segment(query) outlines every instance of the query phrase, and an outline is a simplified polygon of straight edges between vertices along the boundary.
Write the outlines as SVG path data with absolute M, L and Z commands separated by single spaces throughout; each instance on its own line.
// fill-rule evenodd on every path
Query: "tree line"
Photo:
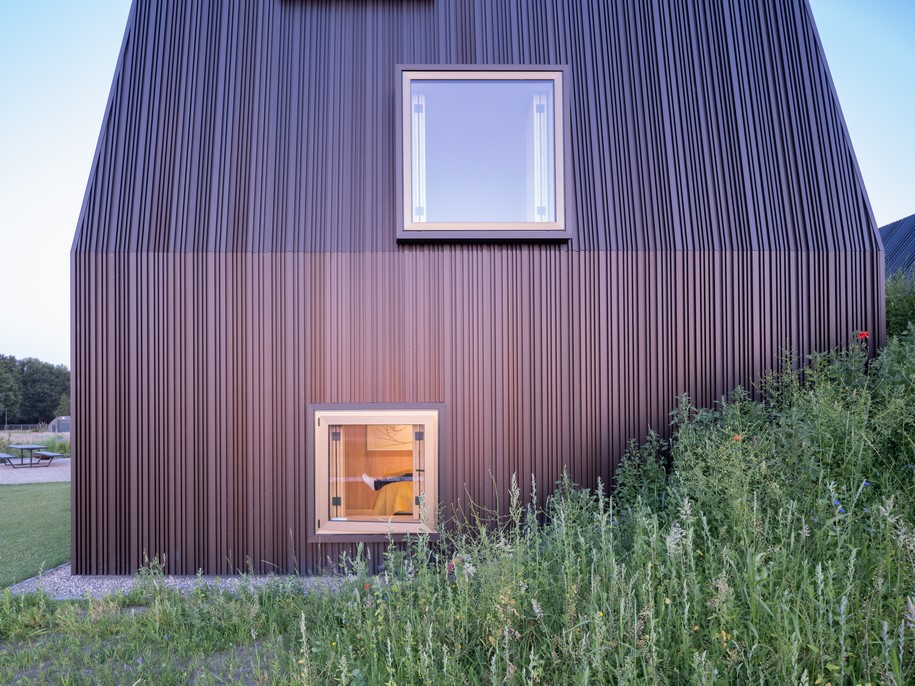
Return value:
M 70 371 L 66 365 L 55 365 L 33 358 L 16 359 L 15 357 L 0 354 L 0 424 L 23 424 L 46 423 L 58 416 L 70 415 Z

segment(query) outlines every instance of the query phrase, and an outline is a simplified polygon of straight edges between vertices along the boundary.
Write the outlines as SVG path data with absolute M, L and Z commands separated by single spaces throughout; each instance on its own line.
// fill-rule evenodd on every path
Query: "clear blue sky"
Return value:
M 4 296 L 0 300 L 0 353 L 69 364 L 69 251 L 129 10 L 129 0 L 89 0 L 85 2 L 0 0 L 0 275 Z M 878 226 L 915 212 L 915 0 L 810 0 L 873 208 Z

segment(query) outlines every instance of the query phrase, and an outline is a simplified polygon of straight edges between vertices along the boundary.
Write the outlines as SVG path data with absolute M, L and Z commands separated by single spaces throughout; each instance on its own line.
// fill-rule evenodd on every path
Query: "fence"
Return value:
M 3 424 L 0 430 L 5 431 L 43 431 L 47 428 L 47 424 Z

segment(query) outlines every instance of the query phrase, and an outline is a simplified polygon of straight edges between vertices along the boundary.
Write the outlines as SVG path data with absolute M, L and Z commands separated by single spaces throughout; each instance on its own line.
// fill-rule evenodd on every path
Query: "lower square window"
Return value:
M 316 534 L 434 533 L 438 501 L 438 409 L 358 409 L 350 410 L 316 409 L 314 417 L 315 439 L 315 512 Z

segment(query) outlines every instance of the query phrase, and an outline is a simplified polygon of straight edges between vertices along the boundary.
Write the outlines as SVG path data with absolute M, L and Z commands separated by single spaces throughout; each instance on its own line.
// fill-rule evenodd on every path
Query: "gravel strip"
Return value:
M 71 480 L 71 464 L 72 458 L 57 458 L 48 466 L 30 468 L 26 467 L 18 467 L 18 457 L 15 461 L 17 467 L 11 467 L 5 464 L 0 464 L 0 485 L 51 482 L 66 482 Z
M 137 579 L 132 576 L 84 576 L 71 574 L 69 562 L 38 576 L 13 585 L 8 589 L 12 595 L 20 595 L 42 591 L 55 600 L 65 600 L 97 598 L 120 592 L 127 592 L 134 588 Z M 187 593 L 202 584 L 235 593 L 245 587 L 260 588 L 269 583 L 294 585 L 306 591 L 316 591 L 337 590 L 344 581 L 346 577 L 316 576 L 308 577 L 287 575 L 248 575 L 233 577 L 203 576 L 166 576 L 161 578 L 166 587 Z

